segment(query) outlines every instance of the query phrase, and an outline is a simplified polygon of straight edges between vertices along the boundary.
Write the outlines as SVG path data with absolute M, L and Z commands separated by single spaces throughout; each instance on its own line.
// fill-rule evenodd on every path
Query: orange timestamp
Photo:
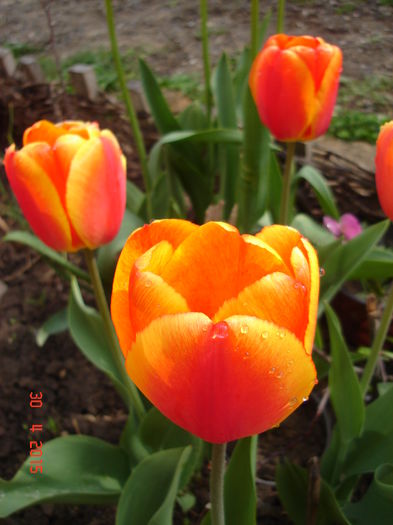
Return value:
M 36 440 L 30 440 L 29 443 L 30 449 L 29 453 L 30 457 L 30 473 L 34 475 L 39 473 L 42 474 L 43 472 L 43 456 L 42 450 L 43 442 Z M 43 405 L 43 396 L 42 392 L 30 392 L 29 397 L 29 405 L 31 409 L 41 409 Z M 43 425 L 34 423 L 29 429 L 32 434 L 37 432 L 41 433 L 43 429 Z

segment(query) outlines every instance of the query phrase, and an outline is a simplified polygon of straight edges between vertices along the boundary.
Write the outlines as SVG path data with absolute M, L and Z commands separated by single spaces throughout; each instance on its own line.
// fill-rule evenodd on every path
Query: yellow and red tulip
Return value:
M 100 130 L 97 124 L 74 121 L 68 121 L 55 124 L 44 120 L 36 123 L 25 131 L 23 138 L 23 148 L 17 152 L 14 144 L 7 149 L 4 160 L 5 169 L 12 189 L 25 216 L 36 235 L 49 246 L 58 251 L 75 251 L 85 247 L 92 249 L 112 240 L 119 230 L 125 209 L 126 189 L 125 161 L 115 136 L 108 130 Z
M 382 208 L 387 217 L 393 220 L 393 121 L 390 121 L 382 126 L 377 140 L 376 159 L 375 158 L 376 168 L 376 185 L 378 197 Z
M 201 226 L 180 220 L 169 219 L 151 223 L 133 232 L 121 252 L 114 278 L 111 307 L 113 320 L 126 361 L 127 372 L 138 387 L 159 410 L 179 426 L 210 442 L 221 443 L 264 431 L 278 424 L 297 408 L 308 396 L 316 381 L 316 371 L 311 357 L 316 321 L 319 286 L 319 270 L 316 252 L 306 239 L 295 230 L 284 226 L 268 226 L 254 236 L 240 234 L 236 228 L 227 224 L 211 222 Z
M 330 123 L 337 94 L 340 74 L 342 67 L 342 54 L 339 48 L 325 42 L 322 38 L 309 36 L 289 36 L 282 33 L 269 38 L 253 63 L 249 78 L 250 88 L 261 119 L 277 139 L 284 141 L 304 141 L 311 140 L 325 133 Z

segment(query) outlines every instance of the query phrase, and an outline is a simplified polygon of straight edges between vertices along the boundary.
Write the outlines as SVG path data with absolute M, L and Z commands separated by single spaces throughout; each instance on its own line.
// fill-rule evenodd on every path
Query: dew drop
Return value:
M 150 280 L 146 280 L 145 283 L 145 287 L 148 288 L 152 285 L 152 282 Z
M 248 332 L 248 326 L 246 325 L 242 325 L 240 329 L 240 332 L 243 334 L 247 334 Z
M 203 332 L 207 332 L 208 329 L 207 326 L 203 326 L 202 330 Z
M 303 402 L 309 401 L 307 400 L 309 399 L 308 396 L 304 396 L 302 399 Z
M 245 352 L 244 357 L 243 355 L 243 360 L 244 360 L 248 359 L 250 354 L 248 353 L 250 352 Z
M 267 339 L 269 334 L 267 333 L 269 332 L 265 331 L 262 333 L 262 337 L 265 341 Z
M 319 382 L 317 378 L 314 380 L 314 384 L 317 385 Z
M 276 375 L 276 378 L 281 379 L 283 377 L 283 373 L 282 370 L 279 370 Z
M 271 375 L 273 375 L 275 372 L 276 371 L 276 367 L 271 367 L 273 368 L 269 369 L 268 373 Z
M 284 331 L 280 331 L 279 334 L 280 339 L 284 339 L 285 335 L 285 332 Z
M 298 400 L 297 397 L 294 397 L 290 399 L 288 404 L 289 404 L 290 407 L 292 407 L 296 404 Z
M 324 277 L 326 272 L 325 273 L 325 269 L 321 267 L 319 270 L 319 273 L 320 277 Z

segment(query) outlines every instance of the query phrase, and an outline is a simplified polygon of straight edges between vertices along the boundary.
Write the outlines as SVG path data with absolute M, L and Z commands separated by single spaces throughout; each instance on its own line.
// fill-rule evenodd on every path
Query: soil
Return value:
M 29 391 L 43 391 L 45 404 L 39 417 L 44 429 L 41 439 L 45 442 L 58 435 L 84 433 L 117 443 L 126 419 L 126 412 L 122 402 L 104 375 L 90 365 L 65 333 L 51 337 L 41 349 L 35 342 L 36 332 L 48 316 L 66 306 L 69 285 L 41 258 L 24 246 L 2 242 L 0 246 L 0 476 L 10 480 L 26 457 L 29 437 L 28 429 L 38 418 L 29 407 Z M 344 73 L 355 78 L 393 73 L 393 37 L 390 24 L 392 8 L 373 1 L 363 1 L 345 15 L 340 10 L 347 1 L 305 1 L 287 2 L 287 32 L 318 34 L 342 47 L 344 54 Z M 161 74 L 201 71 L 197 2 L 120 0 L 114 3 L 120 42 L 123 49 L 138 49 L 149 55 L 148 62 Z M 14 108 L 13 138 L 19 144 L 24 129 L 40 118 L 58 120 L 59 110 L 64 117 L 98 121 L 102 127 L 109 127 L 115 132 L 127 157 L 128 177 L 140 184 L 140 170 L 130 130 L 121 105 L 103 93 L 94 104 L 69 95 L 64 98 L 46 85 L 31 86 L 0 80 L 0 148 L 7 146 L 8 104 L 12 101 Z M 326 443 L 330 426 L 325 419 L 314 419 L 324 384 L 315 389 L 315 395 L 278 428 L 262 435 L 259 441 L 257 483 L 259 500 L 258 519 L 265 524 L 290 524 L 279 502 L 274 484 L 274 471 L 279 460 L 285 456 L 305 467 L 312 456 L 320 457 Z M 58 52 L 63 58 L 83 49 L 96 49 L 106 45 L 107 39 L 103 2 L 96 0 L 53 2 L 51 9 Z M 338 154 L 336 166 L 325 150 L 316 154 L 315 160 L 327 168 L 324 173 L 339 187 L 338 195 L 344 211 L 358 213 L 362 219 L 374 222 L 380 215 L 370 170 L 364 169 L 360 182 L 353 165 L 344 165 Z M 39 2 L 35 0 L 3 0 L 0 4 L 0 42 L 29 43 L 49 50 L 50 45 L 48 29 Z M 224 50 L 232 53 L 241 49 L 248 38 L 249 3 L 232 0 L 227 2 L 209 1 L 209 23 L 213 63 Z M 115 518 L 115 508 L 53 505 L 47 504 L 22 511 L 5 520 L 5 525 L 61 525 L 72 522 L 78 525 L 112 525 Z M 22 227 L 1 167 L 0 220 L 1 233 Z M 191 524 L 198 524 L 206 510 L 208 465 L 200 477 L 192 482 L 192 489 L 199 499 L 188 515 Z M 158 136 L 149 118 L 140 114 L 143 133 L 148 147 Z M 348 193 L 354 189 L 336 183 L 348 179 L 348 170 L 360 188 L 355 200 L 348 200 Z M 320 212 L 305 188 L 304 208 L 317 216 Z M 274 7 L 276 2 L 266 0 L 260 8 Z M 181 523 L 179 509 L 176 523 Z

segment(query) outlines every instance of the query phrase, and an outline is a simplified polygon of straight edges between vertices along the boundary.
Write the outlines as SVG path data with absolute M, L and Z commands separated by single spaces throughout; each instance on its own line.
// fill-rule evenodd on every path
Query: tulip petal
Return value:
M 51 146 L 53 146 L 58 138 L 63 134 L 63 131 L 57 126 L 49 121 L 45 120 L 42 120 L 37 122 L 30 127 L 26 129 L 23 135 L 23 146 L 36 142 L 44 142 Z
M 293 228 L 281 225 L 271 225 L 263 228 L 260 232 L 256 234 L 256 237 L 270 246 L 278 253 L 289 268 L 291 267 L 291 256 L 293 248 L 298 245 L 301 238 L 301 234 Z
M 315 367 L 298 339 L 286 330 L 277 331 L 277 327 L 272 323 L 245 316 L 232 317 L 214 325 L 205 315 L 198 313 L 187 313 L 166 316 L 155 320 L 142 332 L 137 334 L 136 340 L 127 356 L 126 365 L 130 377 L 153 404 L 175 423 L 202 438 L 213 443 L 222 443 L 264 431 L 280 423 L 308 396 L 315 382 Z
M 393 175 L 393 121 L 390 121 L 382 126 L 377 141 L 377 146 L 375 162 L 376 166 L 376 185 L 379 201 L 384 212 L 393 221 Z
M 136 230 L 129 237 L 120 255 L 115 272 L 111 302 L 111 313 L 122 350 L 125 356 L 134 338 L 134 333 L 130 319 L 129 300 L 129 287 L 131 271 L 136 260 L 152 247 L 161 241 L 166 240 L 175 248 L 189 235 L 199 227 L 185 220 L 171 219 L 157 221 Z
M 307 239 L 303 238 L 300 241 L 307 255 L 309 269 L 310 283 L 308 287 L 308 299 L 309 303 L 308 316 L 308 324 L 304 338 L 304 343 L 305 349 L 308 354 L 312 353 L 314 339 L 317 320 L 318 302 L 319 297 L 320 275 L 319 263 L 316 251 L 312 246 Z
M 11 187 L 23 212 L 31 227 L 38 237 L 55 250 L 66 251 L 72 251 L 78 247 L 73 245 L 70 225 L 54 182 L 56 168 L 51 150 L 47 143 L 37 142 L 25 146 L 20 152 L 15 152 L 14 145 L 7 149 L 4 161 L 7 174 Z
M 90 249 L 111 241 L 118 231 L 124 214 L 126 192 L 126 175 L 122 165 L 120 152 L 106 136 L 88 140 L 77 152 L 72 159 L 67 184 L 66 200 L 68 212 L 72 223 L 79 236 Z
M 302 342 L 308 325 L 308 295 L 306 286 L 289 276 L 281 273 L 271 273 L 241 291 L 237 297 L 226 301 L 213 318 L 214 323 L 235 315 L 250 315 L 274 323 L 277 327 L 284 328 L 290 331 Z

